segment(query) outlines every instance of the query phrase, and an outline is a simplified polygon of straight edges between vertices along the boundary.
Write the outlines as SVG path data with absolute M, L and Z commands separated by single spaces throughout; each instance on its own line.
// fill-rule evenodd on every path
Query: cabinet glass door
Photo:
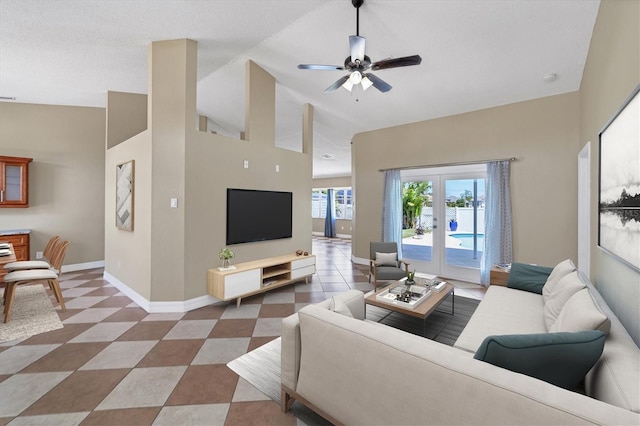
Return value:
M 18 165 L 11 165 L 7 164 L 5 167 L 5 186 L 3 196 L 3 201 L 20 201 L 22 197 L 22 181 L 21 177 L 22 173 L 22 166 Z

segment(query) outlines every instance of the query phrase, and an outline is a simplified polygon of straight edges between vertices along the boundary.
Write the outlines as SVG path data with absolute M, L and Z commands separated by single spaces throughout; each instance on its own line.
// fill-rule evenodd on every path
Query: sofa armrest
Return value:
M 293 390 L 297 389 L 296 388 L 300 365 L 301 342 L 300 335 L 300 326 L 298 314 L 296 313 L 282 319 L 281 342 L 281 383 L 285 386 Z
M 298 314 L 297 313 L 282 319 L 281 342 L 281 381 L 283 385 L 292 390 L 296 390 L 297 383 L 300 367 L 301 346 L 300 325 Z M 354 319 L 364 320 L 365 316 L 365 310 L 364 293 L 357 290 L 351 290 L 334 296 L 336 300 L 343 302 L 349 309 Z M 331 299 L 316 304 L 320 307 L 328 309 Z

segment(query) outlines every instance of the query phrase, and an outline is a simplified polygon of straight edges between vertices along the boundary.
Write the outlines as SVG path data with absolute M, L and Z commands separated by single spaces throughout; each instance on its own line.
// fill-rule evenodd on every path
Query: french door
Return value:
M 403 258 L 411 262 L 410 269 L 433 274 L 443 277 L 480 283 L 480 263 L 484 246 L 485 165 L 478 165 L 403 171 L 403 180 L 405 191 L 405 199 L 411 207 L 424 200 L 422 208 L 418 213 L 405 215 L 403 222 Z M 409 191 L 423 190 L 424 197 L 420 198 Z

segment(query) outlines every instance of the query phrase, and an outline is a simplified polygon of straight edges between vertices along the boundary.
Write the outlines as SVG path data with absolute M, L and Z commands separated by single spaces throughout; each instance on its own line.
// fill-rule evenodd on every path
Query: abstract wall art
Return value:
M 116 165 L 116 224 L 117 228 L 128 231 L 133 231 L 134 219 L 134 175 L 135 163 L 133 159 L 131 161 Z

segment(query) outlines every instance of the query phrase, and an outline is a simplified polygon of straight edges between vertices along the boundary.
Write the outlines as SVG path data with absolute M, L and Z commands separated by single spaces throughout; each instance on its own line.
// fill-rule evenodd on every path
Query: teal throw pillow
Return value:
M 552 273 L 553 268 L 535 265 L 513 262 L 511 267 L 507 282 L 507 287 L 535 293 L 542 294 L 542 289 L 546 282 L 548 277 Z
M 476 352 L 474 358 L 516 372 L 531 376 L 569 390 L 576 390 L 583 381 L 586 374 L 599 359 L 602 353 L 606 337 L 604 332 L 597 330 L 588 331 L 530 334 L 490 336 L 486 338 Z

